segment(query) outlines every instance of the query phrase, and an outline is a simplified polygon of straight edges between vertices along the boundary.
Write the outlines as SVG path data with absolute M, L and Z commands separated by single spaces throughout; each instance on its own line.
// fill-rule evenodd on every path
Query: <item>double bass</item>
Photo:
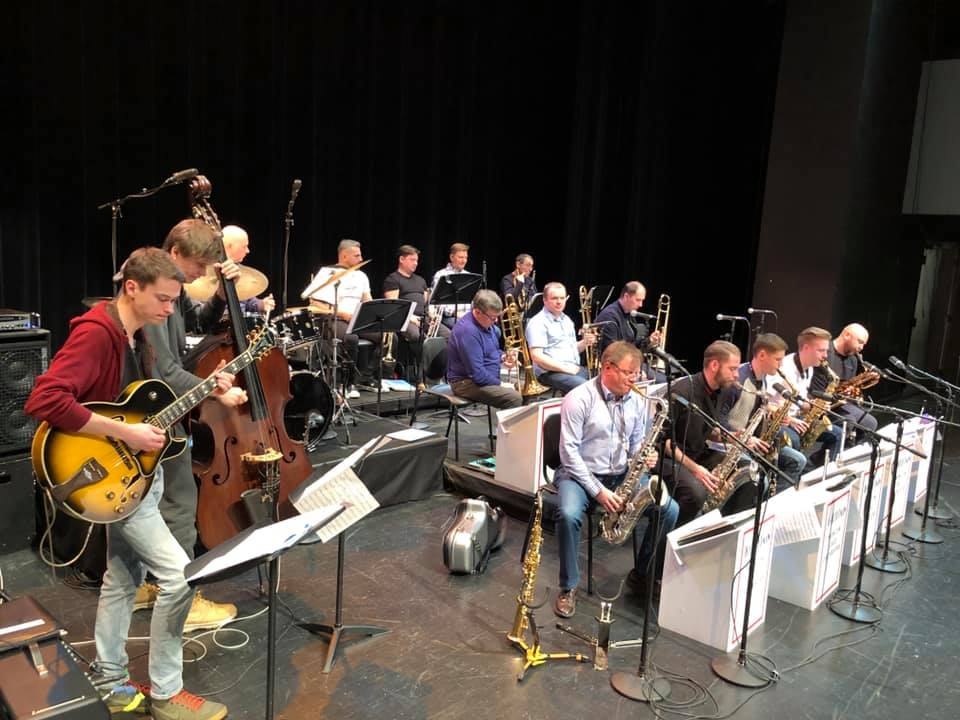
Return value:
M 247 391 L 248 403 L 232 409 L 215 402 L 203 403 L 193 420 L 193 472 L 199 479 L 197 522 L 200 539 L 208 549 L 229 539 L 257 520 L 285 518 L 295 514 L 288 497 L 313 471 L 304 444 L 291 439 L 285 430 L 284 407 L 291 398 L 289 387 L 289 369 L 284 355 L 275 349 L 265 355 L 258 364 L 246 366 L 236 383 Z M 198 360 L 194 372 L 202 377 L 211 374 L 221 360 L 229 362 L 247 348 L 246 327 L 234 284 L 224 279 L 221 271 L 221 282 L 228 308 L 229 330 L 212 341 L 210 348 Z M 201 175 L 192 180 L 189 187 L 193 216 L 209 225 L 218 235 L 222 235 L 219 220 L 209 201 L 212 187 L 208 179 Z M 221 261 L 227 258 L 221 244 Z

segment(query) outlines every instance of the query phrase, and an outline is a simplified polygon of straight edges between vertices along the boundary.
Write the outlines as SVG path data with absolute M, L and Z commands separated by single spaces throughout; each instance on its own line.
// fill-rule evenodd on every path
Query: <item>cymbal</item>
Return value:
M 93 296 L 89 297 L 85 297 L 81 299 L 81 303 L 88 308 L 92 308 L 96 305 L 103 301 L 109 301 L 113 299 L 112 297 L 98 296 Z
M 301 298 L 306 298 L 314 294 L 320 290 L 336 282 L 346 275 L 363 267 L 372 261 L 369 259 L 361 262 L 354 266 L 347 268 L 338 268 L 327 278 L 318 284 L 318 277 L 315 277 L 307 287 L 301 294 Z M 317 276 L 321 276 L 318 271 Z
M 261 272 L 251 267 L 243 265 L 238 265 L 241 274 L 235 279 L 235 283 L 238 299 L 242 301 L 253 298 L 265 291 L 269 284 L 266 276 Z M 189 298 L 199 302 L 204 302 L 213 297 L 219 286 L 220 276 L 211 265 L 205 275 L 184 286 Z

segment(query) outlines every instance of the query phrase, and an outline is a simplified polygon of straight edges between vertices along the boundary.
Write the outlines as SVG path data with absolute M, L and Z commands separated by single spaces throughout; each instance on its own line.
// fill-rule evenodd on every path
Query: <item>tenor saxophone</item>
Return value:
M 739 445 L 732 443 L 721 461 L 711 471 L 719 480 L 715 490 L 707 496 L 702 509 L 703 514 L 722 507 L 738 488 L 737 480 L 738 476 L 737 469 L 742 452 Z M 753 435 L 766 412 L 765 403 L 754 412 L 742 432 L 742 437 L 747 438 Z
M 660 476 L 650 475 L 647 482 L 642 482 L 648 470 L 647 464 L 649 459 L 656 451 L 658 439 L 669 414 L 668 404 L 660 398 L 650 398 L 657 406 L 655 418 L 642 444 L 631 460 L 623 482 L 614 490 L 614 496 L 621 501 L 622 510 L 618 512 L 605 512 L 600 521 L 600 535 L 608 543 L 621 545 L 630 537 L 637 522 L 649 506 L 656 502 L 657 495 L 661 493 L 661 505 L 666 504 L 670 499 L 665 486 L 661 489 Z M 635 384 L 632 389 L 643 396 L 643 392 Z

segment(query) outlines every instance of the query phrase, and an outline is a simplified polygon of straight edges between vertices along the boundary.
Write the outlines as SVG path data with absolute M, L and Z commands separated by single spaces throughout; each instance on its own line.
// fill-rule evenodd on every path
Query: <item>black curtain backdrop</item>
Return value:
M 299 293 L 317 266 L 334 260 L 336 242 L 346 236 L 361 241 L 375 293 L 395 264 L 394 249 L 403 242 L 421 247 L 421 273 L 427 278 L 446 262 L 446 248 L 455 241 L 471 244 L 470 269 L 479 271 L 485 259 L 492 287 L 521 250 L 535 255 L 538 281 L 563 280 L 573 296 L 567 311 L 576 316 L 576 286 L 640 279 L 648 286 L 651 307 L 661 291 L 673 296 L 669 350 L 697 365 L 703 346 L 725 329 L 711 319 L 717 312 L 740 313 L 750 304 L 763 184 L 784 13 L 783 0 L 730 3 L 630 2 L 329 1 L 325 2 L 21 3 L 6 9 L 7 36 L 3 81 L 8 131 L 0 235 L 0 306 L 40 311 L 58 347 L 83 297 L 111 293 L 110 213 L 97 205 L 161 181 L 174 171 L 196 166 L 214 183 L 212 202 L 223 222 L 243 225 L 251 234 L 250 264 L 266 272 L 277 300 L 282 296 L 283 218 L 293 178 L 303 179 L 290 246 L 289 305 L 300 305 Z M 119 260 L 140 245 L 159 244 L 170 226 L 189 213 L 183 187 L 125 205 L 119 225 Z

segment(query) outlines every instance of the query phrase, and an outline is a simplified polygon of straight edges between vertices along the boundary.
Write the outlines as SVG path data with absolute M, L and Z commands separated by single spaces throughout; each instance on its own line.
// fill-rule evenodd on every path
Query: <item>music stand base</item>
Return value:
M 366 636 L 363 638 L 354 638 L 358 640 L 370 638 L 390 632 L 387 629 L 375 626 L 357 625 L 346 625 L 334 626 L 312 623 L 300 623 L 299 626 L 312 634 L 329 636 L 327 653 L 322 673 L 330 673 L 334 664 L 336 653 L 343 637 L 348 633 L 355 633 Z
M 950 519 L 954 516 L 950 511 L 941 509 L 937 506 L 931 506 L 927 512 L 927 518 L 935 520 L 945 520 Z M 914 512 L 918 515 L 923 516 L 924 512 L 922 507 L 917 507 Z
M 882 617 L 882 611 L 878 608 L 870 604 L 866 604 L 862 601 L 846 600 L 836 600 L 829 603 L 829 607 L 831 611 L 840 616 L 855 622 L 868 624 L 878 622 Z
M 932 528 L 920 529 L 906 528 L 901 530 L 902 535 L 918 542 L 932 544 L 939 544 L 944 542 L 944 536 Z
M 865 565 L 873 569 L 883 572 L 899 574 L 907 572 L 907 565 L 901 558 L 897 556 L 885 558 L 874 551 L 865 560 Z
M 610 683 L 614 690 L 623 696 L 636 701 L 645 702 L 652 702 L 667 699 L 671 692 L 671 686 L 668 680 L 662 677 L 652 678 L 646 675 L 641 676 L 633 673 L 618 672 L 611 674 Z
M 750 671 L 745 664 L 740 664 L 739 659 L 723 656 L 714 659 L 711 663 L 711 668 L 716 675 L 730 683 L 741 687 L 754 688 L 764 687 L 770 683 L 769 679 L 761 678 Z

